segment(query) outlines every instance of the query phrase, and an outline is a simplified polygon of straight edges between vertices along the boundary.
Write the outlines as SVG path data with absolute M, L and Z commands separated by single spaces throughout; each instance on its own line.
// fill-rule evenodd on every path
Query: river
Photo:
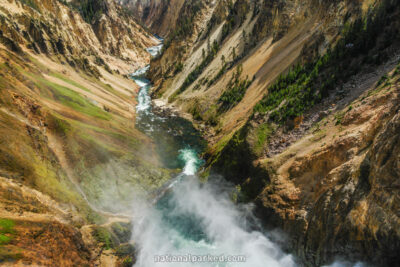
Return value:
M 148 69 L 146 67 L 135 72 L 132 76 L 136 83 L 141 87 L 138 96 L 136 127 L 154 140 L 159 155 L 165 167 L 173 169 L 178 168 L 182 170 L 180 174 L 167 185 L 160 198 L 155 201 L 149 201 L 142 197 L 136 200 L 133 212 L 133 239 L 138 249 L 138 254 L 135 266 L 143 267 L 160 266 L 240 266 L 246 267 L 269 266 L 295 266 L 293 257 L 284 253 L 263 233 L 259 231 L 254 231 L 247 219 L 251 213 L 251 207 L 247 205 L 235 205 L 231 199 L 232 187 L 223 182 L 215 182 L 201 183 L 195 175 L 203 162 L 199 157 L 206 145 L 200 134 L 189 121 L 177 116 L 161 116 L 153 111 L 152 102 L 149 93 L 151 86 L 150 82 L 143 77 Z M 153 55 L 156 55 L 162 46 L 149 48 Z
M 135 267 L 175 267 L 180 266 L 189 267 L 193 266 L 222 267 L 269 267 L 280 266 L 289 267 L 298 265 L 292 255 L 282 252 L 278 245 L 271 241 L 270 237 L 284 242 L 282 235 L 274 232 L 263 232 L 252 214 L 252 206 L 248 204 L 235 204 L 232 200 L 233 186 L 229 184 L 223 179 L 215 177 L 206 183 L 201 183 L 196 174 L 199 169 L 204 163 L 199 156 L 204 150 L 207 144 L 200 134 L 189 121 L 171 113 L 155 112 L 149 92 L 152 85 L 144 76 L 151 66 L 147 66 L 132 73 L 132 78 L 140 87 L 136 109 L 136 127 L 151 138 L 156 146 L 156 150 L 165 168 L 181 170 L 179 174 L 160 189 L 155 197 L 145 195 L 141 192 L 136 192 L 137 196 L 134 202 L 132 213 L 133 229 L 132 239 L 138 251 Z M 362 262 L 353 263 L 343 261 L 339 258 L 328 267 L 366 267 Z M 146 49 L 153 57 L 158 55 L 162 48 L 162 41 L 159 45 Z

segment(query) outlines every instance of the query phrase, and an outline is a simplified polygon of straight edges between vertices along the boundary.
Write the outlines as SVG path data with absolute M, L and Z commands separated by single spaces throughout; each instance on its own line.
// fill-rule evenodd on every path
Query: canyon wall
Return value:
M 144 25 L 149 28 L 152 32 L 162 37 L 168 36 L 177 26 L 177 21 L 181 14 L 181 9 L 185 1 L 183 0 L 170 0 L 166 1 L 160 0 L 118 0 L 119 4 L 125 7 L 132 12 L 137 19 Z
M 170 171 L 163 169 L 148 137 L 135 129 L 135 109 L 138 86 L 127 76 L 133 71 L 150 63 L 150 55 L 145 49 L 150 46 L 158 44 L 158 40 L 138 23 L 132 15 L 113 1 L 0 0 L 0 177 L 0 196 L 1 200 L 0 219 L 0 262 L 10 265 L 53 265 L 57 263 L 63 266 L 128 266 L 134 262 L 134 248 L 128 244 L 131 225 L 123 212 L 130 208 L 136 192 L 152 191 L 171 177 Z
M 158 103 L 179 110 L 200 128 L 210 143 L 206 154 L 207 168 L 202 174 L 205 178 L 211 173 L 221 174 L 236 185 L 238 201 L 255 201 L 257 213 L 267 227 L 282 229 L 290 239 L 283 245 L 293 252 L 307 265 L 318 266 L 334 261 L 336 257 L 365 261 L 380 266 L 394 265 L 400 261 L 395 251 L 399 249 L 398 178 L 398 133 L 394 135 L 399 107 L 399 53 L 398 8 L 395 1 L 221 1 L 201 4 L 186 16 L 191 19 L 180 22 L 175 34 L 166 39 L 165 53 L 151 62 L 150 75 L 156 86 L 152 92 Z

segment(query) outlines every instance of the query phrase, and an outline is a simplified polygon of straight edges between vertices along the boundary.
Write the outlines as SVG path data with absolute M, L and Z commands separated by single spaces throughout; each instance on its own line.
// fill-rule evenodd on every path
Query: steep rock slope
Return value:
M 126 7 L 147 27 L 153 32 L 161 36 L 166 36 L 172 32 L 176 27 L 177 20 L 179 19 L 181 13 L 181 9 L 185 1 L 183 0 L 171 0 L 167 1 L 157 0 L 117 0 L 120 4 Z
M 1 240 L 0 261 L 10 265 L 52 265 L 56 262 L 64 266 L 109 265 L 132 263 L 134 249 L 128 244 L 130 227 L 123 215 L 114 215 L 108 212 L 121 212 L 129 208 L 136 191 L 152 190 L 171 177 L 169 171 L 163 169 L 151 147 L 151 140 L 135 129 L 135 97 L 139 88 L 125 74 L 148 64 L 151 56 L 144 50 L 148 46 L 154 45 L 158 42 L 128 14 L 112 1 L 74 1 L 66 2 L 54 0 L 38 1 L 0 0 L 0 7 L 0 160 L 1 189 L 0 230 Z M 117 256 L 112 251 L 118 250 Z
M 399 261 L 397 254 L 399 247 L 399 215 L 397 206 L 399 202 L 398 181 L 398 137 L 399 87 L 398 65 L 395 70 L 388 73 L 390 78 L 383 84 L 375 83 L 359 84 L 354 87 L 365 92 L 358 96 L 346 96 L 338 106 L 322 111 L 322 120 L 316 123 L 300 138 L 287 147 L 282 153 L 269 157 L 262 157 L 257 160 L 258 166 L 269 170 L 268 181 L 256 199 L 259 206 L 259 214 L 271 225 L 280 227 L 289 233 L 291 245 L 303 259 L 311 263 L 317 265 L 333 259 L 334 255 L 346 255 L 350 258 L 374 263 L 379 266 L 396 265 Z M 251 127 L 252 131 L 261 131 L 259 126 Z
M 362 260 L 383 266 L 398 264 L 399 224 L 397 181 L 397 133 L 391 139 L 381 138 L 395 131 L 398 110 L 399 76 L 398 65 L 399 43 L 399 10 L 396 1 L 238 1 L 216 1 L 209 6 L 203 5 L 186 27 L 176 29 L 184 34 L 167 37 L 165 52 L 161 57 L 153 60 L 150 74 L 155 83 L 154 96 L 160 98 L 157 103 L 179 109 L 201 127 L 211 144 L 206 155 L 208 168 L 204 174 L 215 172 L 222 174 L 236 185 L 239 201 L 256 201 L 258 214 L 268 226 L 282 228 L 290 237 L 284 245 L 297 254 L 306 265 L 317 266 L 333 261 L 336 255 L 355 260 Z
M 95 6 L 96 1 L 89 0 L 82 3 L 78 1 L 65 5 L 58 1 L 21 1 L 3 0 L 1 8 L 2 38 L 8 40 L 9 45 L 13 46 L 12 42 L 24 45 L 38 53 L 63 56 L 66 61 L 71 64 L 84 65 L 83 56 L 91 59 L 99 65 L 107 61 L 111 68 L 126 73 L 144 65 L 149 60 L 149 56 L 145 49 L 156 41 L 128 15 L 112 1 L 103 1 L 105 6 Z
M 259 206 L 259 214 L 268 225 L 283 228 L 290 236 L 289 246 L 309 265 L 319 265 L 333 260 L 334 255 L 345 255 L 352 259 L 361 259 L 379 266 L 395 265 L 400 261 L 395 251 L 399 249 L 399 225 L 397 181 L 397 167 L 389 164 L 397 161 L 397 134 L 385 144 L 381 138 L 388 131 L 393 131 L 398 112 L 399 74 L 399 59 L 398 8 L 394 1 L 383 1 L 370 10 L 368 16 L 347 26 L 335 47 L 309 65 L 295 67 L 280 77 L 273 85 L 268 87 L 268 92 L 256 106 L 251 116 L 244 125 L 229 141 L 223 140 L 210 149 L 209 163 L 214 171 L 222 173 L 238 185 L 244 199 L 255 199 Z M 379 172 L 369 172 L 374 168 L 380 168 Z M 392 174 L 385 173 L 385 168 L 390 169 Z M 386 159 L 379 163 L 381 156 Z M 386 148 L 377 149 L 381 145 Z M 371 167 L 376 163 L 378 167 Z
M 153 81 L 156 87 L 155 93 L 159 96 L 167 90 L 169 95 L 173 94 L 178 88 L 164 84 L 164 78 L 169 83 L 177 80 L 181 77 L 180 83 L 182 79 L 186 77 L 181 75 L 174 76 L 182 71 L 184 66 L 188 66 L 187 75 L 189 70 L 193 70 L 201 57 L 202 50 L 198 48 L 198 42 L 201 42 L 203 46 L 206 46 L 205 38 L 208 23 L 212 18 L 213 10 L 219 10 L 221 6 L 214 1 L 196 1 L 185 1 L 180 13 L 181 15 L 178 19 L 176 27 L 172 33 L 167 36 L 164 44 L 162 56 L 156 58 L 151 61 L 151 66 L 149 76 Z M 208 47 L 211 51 L 211 45 L 208 41 Z M 185 62 L 186 58 L 189 61 Z
M 243 125 L 252 112 L 254 105 L 263 97 L 269 84 L 295 63 L 326 49 L 330 44 L 336 40 L 347 19 L 360 16 L 363 6 L 359 3 L 343 1 L 328 2 L 304 1 L 291 1 L 287 2 L 273 1 L 257 1 L 253 2 L 241 0 L 232 2 L 226 1 L 213 1 L 208 8 L 201 6 L 200 11 L 190 15 L 194 18 L 187 23 L 182 22 L 176 31 L 188 32 L 187 36 L 183 34 L 166 41 L 166 51 L 160 59 L 154 60 L 150 75 L 158 87 L 155 93 L 163 99 L 213 126 L 214 130 L 219 131 L 222 136 L 232 133 L 239 126 Z M 238 100 L 226 101 L 225 107 L 221 107 L 223 93 L 238 86 L 240 80 L 243 87 L 237 94 Z M 235 77 L 238 65 L 243 65 L 237 80 Z M 184 30 L 193 26 L 192 30 Z

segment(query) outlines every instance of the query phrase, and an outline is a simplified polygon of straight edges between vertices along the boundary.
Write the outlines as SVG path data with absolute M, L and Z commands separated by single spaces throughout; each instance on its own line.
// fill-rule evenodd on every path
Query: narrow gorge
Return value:
M 141 267 L 174 266 L 312 266 L 343 267 L 396 266 L 400 264 L 400 112 L 400 6 L 397 0 L 335 0 L 329 1 L 297 0 L 0 0 L 0 266 L 136 266 Z

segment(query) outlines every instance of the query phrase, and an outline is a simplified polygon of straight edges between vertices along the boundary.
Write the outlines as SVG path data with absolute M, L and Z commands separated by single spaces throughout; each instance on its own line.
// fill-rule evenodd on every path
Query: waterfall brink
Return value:
M 201 162 L 197 156 L 195 151 L 194 151 L 190 149 L 181 149 L 180 152 L 179 158 L 185 162 L 185 165 L 182 173 L 185 175 L 195 175 L 199 166 L 201 163 Z
M 179 179 L 161 199 L 154 206 L 144 202 L 134 208 L 134 224 L 133 239 L 137 243 L 139 250 L 136 266 L 176 266 L 180 264 L 184 266 L 247 266 L 251 267 L 264 266 L 295 266 L 292 256 L 285 254 L 262 233 L 250 230 L 246 221 L 247 206 L 236 206 L 231 200 L 228 188 L 213 183 L 201 184 L 195 174 L 201 162 L 194 150 L 182 149 L 179 157 L 186 162 Z

